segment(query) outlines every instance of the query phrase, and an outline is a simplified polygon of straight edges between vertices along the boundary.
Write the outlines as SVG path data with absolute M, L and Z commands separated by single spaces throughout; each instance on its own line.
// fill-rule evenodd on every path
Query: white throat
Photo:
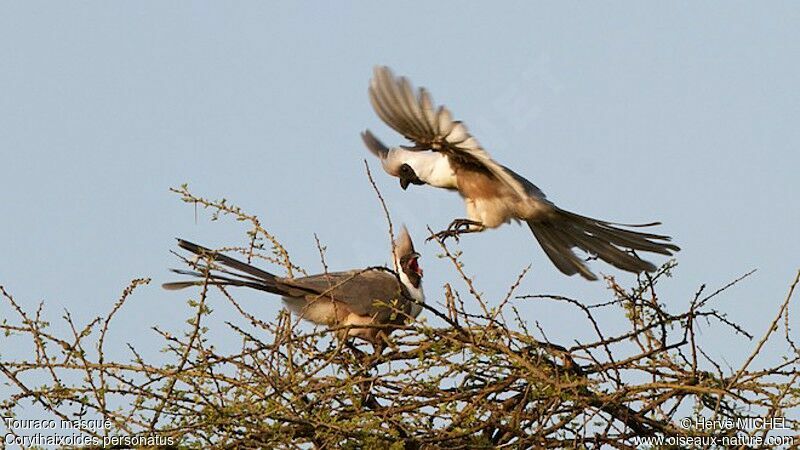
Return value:
M 446 155 L 442 153 L 429 151 L 413 151 L 404 149 L 396 146 L 389 151 L 394 154 L 393 158 L 401 164 L 407 164 L 413 169 L 419 179 L 427 184 L 436 187 L 450 189 L 456 189 L 457 187 L 455 174 Z
M 407 275 L 402 269 L 399 260 L 395 257 L 394 263 L 401 282 L 406 289 L 410 297 L 416 302 L 410 309 L 410 315 L 413 317 L 417 317 L 422 310 L 421 304 L 424 303 L 424 294 L 421 281 L 418 287 L 414 287 Z

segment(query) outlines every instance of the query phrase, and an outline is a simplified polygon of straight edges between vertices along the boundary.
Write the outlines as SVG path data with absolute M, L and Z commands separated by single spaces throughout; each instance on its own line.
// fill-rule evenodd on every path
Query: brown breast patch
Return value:
M 465 167 L 456 168 L 456 174 L 458 185 L 458 189 L 462 196 L 473 199 L 484 198 L 494 198 L 499 196 L 503 193 L 505 186 L 486 171 L 481 171 L 471 170 Z

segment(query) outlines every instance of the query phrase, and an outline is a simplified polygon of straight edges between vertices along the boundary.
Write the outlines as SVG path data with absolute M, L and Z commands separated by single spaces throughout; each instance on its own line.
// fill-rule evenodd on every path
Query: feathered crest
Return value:
M 395 255 L 398 260 L 404 256 L 411 254 L 415 252 L 413 244 L 407 229 L 404 224 L 401 229 L 394 242 L 394 249 Z

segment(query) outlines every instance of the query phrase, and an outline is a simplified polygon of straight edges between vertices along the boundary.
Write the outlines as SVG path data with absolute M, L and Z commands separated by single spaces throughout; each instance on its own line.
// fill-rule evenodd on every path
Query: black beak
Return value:
M 417 175 L 410 166 L 404 164 L 401 168 L 400 172 L 398 175 L 402 189 L 406 190 L 409 185 L 411 184 L 422 185 L 426 183 L 419 179 Z

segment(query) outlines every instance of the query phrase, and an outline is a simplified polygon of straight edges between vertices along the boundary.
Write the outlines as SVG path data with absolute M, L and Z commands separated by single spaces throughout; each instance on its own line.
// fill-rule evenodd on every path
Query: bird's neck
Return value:
M 411 282 L 407 275 L 402 269 L 399 260 L 395 257 L 394 264 L 394 269 L 395 269 L 400 281 L 409 297 L 420 304 L 424 303 L 424 294 L 421 282 L 416 288 Z M 412 305 L 411 310 L 412 316 L 415 317 L 421 312 L 422 307 L 419 305 Z
M 456 189 L 457 186 L 455 174 L 446 155 L 436 152 L 411 152 L 406 162 L 415 172 L 418 178 L 427 184 L 436 187 L 450 189 Z

